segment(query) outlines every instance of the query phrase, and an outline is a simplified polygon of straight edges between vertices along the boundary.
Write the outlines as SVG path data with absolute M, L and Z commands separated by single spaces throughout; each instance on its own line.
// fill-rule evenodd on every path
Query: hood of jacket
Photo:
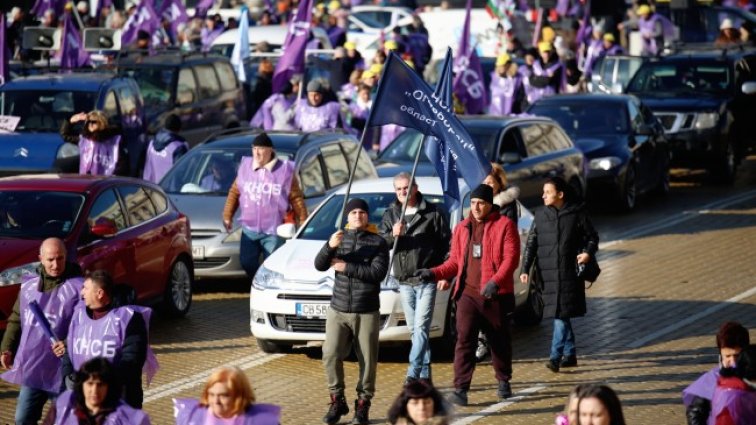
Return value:
M 515 201 L 519 198 L 520 192 L 519 187 L 514 186 L 510 186 L 505 190 L 494 196 L 493 200 L 495 205 L 502 207 Z
M 166 148 L 171 142 L 176 141 L 184 142 L 186 140 L 179 135 L 165 129 L 160 129 L 155 136 L 153 145 L 155 150 L 159 152 Z

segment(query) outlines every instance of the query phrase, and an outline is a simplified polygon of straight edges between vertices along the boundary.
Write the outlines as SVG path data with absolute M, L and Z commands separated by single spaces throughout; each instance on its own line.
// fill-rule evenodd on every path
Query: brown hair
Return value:
M 500 186 L 499 192 L 503 191 L 507 186 L 508 181 L 507 180 L 506 174 L 503 168 L 500 164 L 491 162 L 492 169 L 488 176 L 492 176 Z
M 750 339 L 748 330 L 738 322 L 729 321 L 722 324 L 716 336 L 716 340 L 718 349 L 727 348 L 737 348 L 744 349 L 750 345 Z
M 211 374 L 206 383 L 200 398 L 200 404 L 203 406 L 208 406 L 208 393 L 210 388 L 217 383 L 223 383 L 228 389 L 230 397 L 233 399 L 233 409 L 231 413 L 234 415 L 238 415 L 244 412 L 246 408 L 255 402 L 255 396 L 250 383 L 247 377 L 242 370 L 237 367 L 222 367 Z
M 92 121 L 98 124 L 100 130 L 103 130 L 108 127 L 108 120 L 105 114 L 101 111 L 97 110 L 94 110 L 87 113 L 87 121 Z

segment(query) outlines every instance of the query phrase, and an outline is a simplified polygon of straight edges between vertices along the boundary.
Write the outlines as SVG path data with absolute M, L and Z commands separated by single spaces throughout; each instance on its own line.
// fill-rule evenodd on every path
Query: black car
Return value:
M 172 51 L 164 51 L 148 56 L 144 56 L 138 53 L 120 59 L 116 65 L 119 73 L 134 78 L 139 85 L 144 100 L 150 133 L 154 133 L 164 125 L 165 118 L 170 114 L 177 114 L 182 122 L 182 134 L 192 146 L 200 142 L 217 130 L 238 127 L 248 120 L 243 90 L 227 57 L 213 54 L 187 53 Z
M 733 182 L 738 164 L 756 140 L 756 53 L 736 50 L 702 50 L 681 52 L 645 62 L 628 84 L 627 92 L 640 98 L 653 112 L 662 124 L 669 139 L 673 166 L 698 167 L 707 168 L 721 182 Z
M 654 191 L 665 194 L 669 191 L 669 150 L 662 126 L 647 107 L 638 98 L 630 95 L 581 94 L 543 97 L 529 108 L 528 113 L 552 118 L 557 121 L 586 156 L 588 163 L 588 183 L 590 195 L 605 193 L 613 195 L 613 200 L 620 209 L 629 210 L 635 207 L 637 194 Z
M 509 182 L 520 187 L 520 201 L 529 208 L 542 204 L 541 198 L 544 179 L 555 176 L 562 177 L 571 184 L 580 195 L 585 195 L 585 159 L 583 154 L 573 143 L 556 122 L 548 118 L 536 117 L 496 116 L 471 115 L 459 117 L 470 135 L 491 161 L 500 163 L 506 171 Z M 411 171 L 415 155 L 423 137 L 416 130 L 408 129 L 403 132 L 382 151 L 375 161 L 379 176 L 384 177 L 393 176 L 402 171 Z M 418 164 L 417 176 L 431 176 L 436 175 L 435 167 L 423 153 Z

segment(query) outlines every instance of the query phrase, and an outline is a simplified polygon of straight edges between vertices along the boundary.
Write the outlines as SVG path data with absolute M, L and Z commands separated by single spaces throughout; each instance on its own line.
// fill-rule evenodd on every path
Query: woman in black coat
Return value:
M 543 284 L 544 317 L 554 317 L 554 329 L 549 362 L 545 365 L 554 372 L 558 372 L 560 367 L 572 367 L 577 365 L 575 346 L 575 338 L 570 319 L 582 316 L 586 314 L 585 284 L 583 280 L 577 277 L 577 264 L 586 264 L 598 251 L 599 238 L 587 214 L 583 203 L 573 195 L 572 189 L 562 178 L 556 177 L 546 181 L 543 190 L 544 207 L 536 210 L 533 224 L 530 230 L 524 253 L 520 279 L 524 283 L 528 281 L 528 272 L 535 261 Z

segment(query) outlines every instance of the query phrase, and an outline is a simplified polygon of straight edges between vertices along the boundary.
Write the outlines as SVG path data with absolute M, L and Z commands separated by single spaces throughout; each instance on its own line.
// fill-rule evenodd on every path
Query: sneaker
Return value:
M 566 357 L 561 361 L 560 366 L 562 368 L 576 367 L 577 365 L 577 361 L 576 356 L 569 356 L 567 357 Z
M 450 403 L 461 406 L 467 406 L 468 402 L 468 396 L 466 390 L 456 390 L 449 396 L 448 400 Z
M 558 361 L 556 360 L 550 359 L 545 365 L 548 369 L 555 373 L 559 372 L 560 366 Z
M 331 394 L 331 399 L 329 409 L 325 416 L 323 417 L 322 421 L 327 424 L 332 425 L 338 423 L 341 417 L 349 412 L 348 405 L 345 398 L 343 394 Z
M 511 385 L 510 385 L 509 381 L 499 381 L 498 386 L 497 394 L 500 400 L 501 399 L 506 399 L 511 397 L 512 395 Z
M 364 425 L 369 424 L 369 411 L 371 404 L 370 400 L 363 399 L 355 400 L 355 413 L 353 419 L 351 423 L 354 425 Z
M 478 338 L 478 346 L 476 350 L 476 362 L 481 362 L 485 360 L 489 355 L 489 349 L 487 341 L 482 338 Z

